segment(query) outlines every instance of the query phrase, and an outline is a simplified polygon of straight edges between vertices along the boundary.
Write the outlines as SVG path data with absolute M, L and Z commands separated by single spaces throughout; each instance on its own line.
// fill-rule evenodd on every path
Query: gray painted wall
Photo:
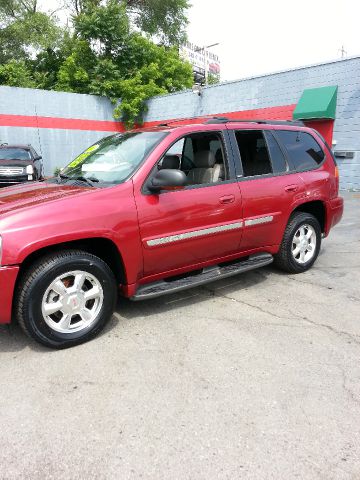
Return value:
M 68 93 L 0 86 L 0 114 L 23 115 L 27 116 L 54 117 L 73 119 L 97 120 L 114 121 L 113 114 L 113 106 L 109 100 L 103 97 Z M 39 128 L 8 127 L 0 126 L 0 142 L 32 144 L 37 151 L 43 156 L 46 175 L 52 174 L 55 168 L 64 166 L 90 145 L 103 137 L 111 134 L 111 132 Z
M 4 86 L 0 86 L 0 114 L 4 114 L 27 115 L 32 116 L 37 114 L 39 116 L 69 118 L 100 120 L 113 120 L 112 112 L 113 108 L 112 104 L 107 98 L 90 95 L 32 89 L 17 88 Z
M 190 91 L 152 98 L 148 103 L 149 110 L 144 121 L 150 121 L 197 116 L 293 104 L 297 103 L 304 89 L 338 84 L 337 118 L 335 123 L 334 138 L 337 142 L 335 150 L 346 150 L 360 152 L 360 56 L 347 59 L 225 83 L 205 88 L 201 97 L 195 95 Z M 113 107 L 107 98 L 86 95 L 7 87 L 0 87 L 0 114 L 30 115 L 95 120 L 104 120 L 113 121 Z M 47 175 L 57 166 L 63 166 L 91 144 L 110 133 L 106 132 L 73 130 L 0 127 L 0 141 L 23 143 L 31 143 L 44 157 Z M 342 188 L 360 189 L 360 153 L 351 161 L 339 160 Z

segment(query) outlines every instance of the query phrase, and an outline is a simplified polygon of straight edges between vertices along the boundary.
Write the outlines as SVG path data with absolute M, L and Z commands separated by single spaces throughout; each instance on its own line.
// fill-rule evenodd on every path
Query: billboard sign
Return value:
M 204 80 L 209 74 L 214 75 L 220 77 L 221 68 L 220 64 L 220 60 L 218 56 L 209 50 L 204 47 L 202 47 L 190 42 L 185 42 L 180 48 L 180 56 L 184 59 L 188 61 L 192 64 L 195 78 L 196 81 L 198 77 L 199 78 Z

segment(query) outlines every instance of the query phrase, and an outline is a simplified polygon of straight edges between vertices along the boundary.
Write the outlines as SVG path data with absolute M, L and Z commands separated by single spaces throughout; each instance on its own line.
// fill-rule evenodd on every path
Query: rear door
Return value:
M 270 130 L 232 130 L 230 132 L 237 172 L 238 185 L 241 192 L 243 208 L 244 229 L 241 244 L 242 251 L 265 246 L 277 245 L 281 242 L 284 231 L 290 215 L 296 204 L 305 194 L 305 185 L 298 173 L 292 172 L 288 164 L 285 152 L 280 145 Z

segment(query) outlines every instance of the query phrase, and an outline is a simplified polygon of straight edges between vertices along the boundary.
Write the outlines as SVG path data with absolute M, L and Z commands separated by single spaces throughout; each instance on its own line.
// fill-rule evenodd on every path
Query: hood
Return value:
M 33 207 L 52 201 L 61 199 L 78 194 L 78 195 L 87 193 L 95 189 L 84 186 L 67 186 L 59 184 L 43 183 L 37 182 L 24 185 L 19 185 L 12 187 L 7 187 L 0 190 L 0 218 L 4 214 L 29 207 Z
M 24 160 L 18 159 L 0 159 L 0 166 L 3 167 L 3 166 L 10 167 L 25 167 L 33 164 L 33 160 L 31 159 Z

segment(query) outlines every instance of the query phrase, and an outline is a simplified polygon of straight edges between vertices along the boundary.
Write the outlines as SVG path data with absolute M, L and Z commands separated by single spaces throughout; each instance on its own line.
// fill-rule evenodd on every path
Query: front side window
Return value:
M 161 159 L 158 165 L 158 169 L 178 169 L 183 171 L 187 176 L 187 182 L 189 186 L 196 185 L 217 183 L 228 179 L 227 166 L 225 160 L 225 150 L 222 139 L 221 134 L 217 132 L 202 132 L 200 133 L 194 133 L 180 139 L 174 144 L 170 148 Z
M 276 134 L 284 145 L 285 146 L 292 164 L 296 170 L 301 171 L 317 168 L 321 164 L 325 157 L 325 155 L 322 149 L 313 136 L 306 132 L 289 130 L 276 130 Z
M 31 158 L 30 152 L 28 150 L 21 148 L 0 148 L 0 160 L 30 160 Z
M 67 166 L 62 172 L 60 176 L 67 181 L 71 180 L 84 179 L 104 186 L 118 184 L 126 180 L 136 169 L 154 148 L 167 134 L 166 132 L 130 132 L 107 138 L 92 146 L 80 155 Z
M 235 134 L 240 153 L 244 177 L 249 177 L 270 174 L 272 173 L 272 167 L 264 136 L 262 131 L 255 131 L 236 131 Z

